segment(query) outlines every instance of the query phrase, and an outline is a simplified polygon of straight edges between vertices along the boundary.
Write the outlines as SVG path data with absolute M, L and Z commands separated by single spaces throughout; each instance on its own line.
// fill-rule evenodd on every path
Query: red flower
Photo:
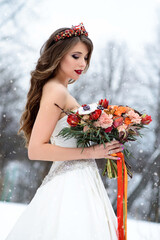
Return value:
M 102 110 L 98 109 L 96 110 L 90 114 L 90 118 L 88 119 L 92 120 L 96 120 L 100 117 Z
M 123 124 L 123 117 L 117 117 L 119 118 L 115 118 L 113 124 L 114 127 L 116 128 Z
M 142 118 L 141 123 L 143 124 L 147 124 L 146 125 L 150 123 L 152 121 L 151 116 L 147 115 L 143 117 Z
M 67 121 L 70 126 L 73 127 L 77 126 L 80 121 L 80 117 L 79 117 L 75 114 L 72 114 L 68 115 Z
M 105 131 L 107 133 L 112 131 L 113 127 L 113 126 L 106 128 Z
M 103 100 L 102 98 L 99 102 L 99 105 L 104 106 L 102 107 L 107 108 L 109 103 L 110 102 L 106 99 Z

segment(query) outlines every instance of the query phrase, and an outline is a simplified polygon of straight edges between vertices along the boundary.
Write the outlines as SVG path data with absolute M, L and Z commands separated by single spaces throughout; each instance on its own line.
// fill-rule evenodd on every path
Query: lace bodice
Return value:
M 82 169 L 89 166 L 97 170 L 97 165 L 94 159 L 79 159 L 81 160 L 76 160 L 58 161 L 54 161 L 53 164 L 52 164 L 48 174 L 44 179 L 41 186 L 45 184 L 49 181 L 56 175 L 62 174 L 68 171 L 71 171 L 75 169 Z M 75 148 L 77 148 L 77 143 L 75 138 L 67 139 L 67 140 L 60 136 L 57 136 L 57 135 L 61 130 L 63 128 L 69 126 L 69 125 L 67 122 L 67 115 L 66 115 L 58 121 L 54 130 L 52 134 L 50 139 L 51 143 L 62 147 Z

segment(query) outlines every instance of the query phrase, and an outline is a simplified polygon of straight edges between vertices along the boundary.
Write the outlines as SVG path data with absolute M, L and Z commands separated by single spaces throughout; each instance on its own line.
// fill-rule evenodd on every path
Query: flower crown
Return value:
M 82 22 L 79 25 L 75 26 L 72 25 L 71 29 L 63 31 L 57 34 L 54 38 L 55 41 L 57 42 L 59 40 L 71 37 L 76 36 L 84 35 L 88 37 L 88 33 L 85 28 Z

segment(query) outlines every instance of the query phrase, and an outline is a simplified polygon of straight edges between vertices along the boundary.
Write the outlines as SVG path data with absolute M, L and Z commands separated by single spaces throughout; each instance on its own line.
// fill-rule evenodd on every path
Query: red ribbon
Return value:
M 127 180 L 128 182 L 127 176 L 127 172 L 124 159 L 124 156 L 122 152 L 120 152 L 116 155 L 121 158 L 117 162 L 117 183 L 118 187 L 117 194 L 117 215 L 118 227 L 117 232 L 118 236 L 118 240 L 127 240 Z

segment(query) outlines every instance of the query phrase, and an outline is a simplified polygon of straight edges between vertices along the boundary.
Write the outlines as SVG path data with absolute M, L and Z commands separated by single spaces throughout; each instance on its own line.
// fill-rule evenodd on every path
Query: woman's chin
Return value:
M 80 76 L 80 75 L 75 76 L 77 77 L 73 76 L 75 77 L 71 79 L 78 80 Z

